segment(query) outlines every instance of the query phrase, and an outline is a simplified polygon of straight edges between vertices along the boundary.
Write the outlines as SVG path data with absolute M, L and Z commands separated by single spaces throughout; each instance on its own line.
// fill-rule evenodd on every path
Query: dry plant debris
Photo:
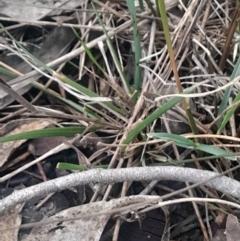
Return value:
M 3 241 L 9 240 L 10 241 L 17 241 L 18 239 L 18 234 L 19 228 L 11 229 L 9 229 L 10 226 L 14 227 L 19 226 L 20 228 L 21 221 L 21 217 L 20 213 L 24 204 L 19 204 L 14 207 L 9 209 L 1 213 L 0 223 L 1 229 L 4 229 L 5 231 L 0 233 L 0 240 Z
M 33 118 L 35 119 L 24 119 L 12 121 L 2 126 L 1 130 L 0 131 L 2 134 L 3 132 L 5 136 L 14 134 L 21 133 L 31 130 L 35 130 L 42 129 L 51 125 L 55 124 L 56 120 L 52 119 L 39 119 Z M 0 163 L 0 167 L 2 167 L 8 159 L 11 154 L 20 146 L 27 140 L 19 140 L 19 141 L 0 143 L 0 157 L 1 161 Z
M 42 226 L 38 226 L 34 227 L 30 235 L 21 241 L 30 241 L 45 240 L 49 239 L 54 240 L 80 240 L 87 241 L 91 240 L 95 241 L 100 240 L 102 232 L 108 220 L 111 216 L 111 211 L 117 208 L 121 208 L 126 207 L 131 204 L 138 203 L 146 200 L 149 198 L 124 197 L 124 198 L 112 200 L 113 201 L 107 202 L 101 201 L 83 205 L 79 207 L 70 208 L 59 213 L 46 220 L 46 224 L 42 219 Z M 86 216 L 78 219 L 75 218 L 79 215 Z M 103 209 L 107 213 L 103 214 Z M 90 217 L 92 213 L 94 216 Z
M 164 216 L 159 218 L 165 219 L 165 233 L 157 233 L 151 240 L 171 240 L 171 238 L 187 238 L 193 230 L 200 233 L 195 240 L 211 240 L 219 230 L 226 230 L 226 238 L 230 241 L 235 232 L 229 229 L 230 220 L 235 220 L 231 227 L 237 226 L 239 193 L 233 191 L 238 187 L 239 176 L 238 172 L 240 139 L 239 122 L 239 108 L 235 108 L 229 122 L 219 131 L 222 118 L 233 105 L 239 104 L 239 80 L 237 67 L 239 63 L 238 43 L 239 7 L 235 1 L 213 0 L 190 1 L 166 0 L 165 2 L 172 45 L 178 73 L 184 90 L 188 91 L 190 87 L 195 86 L 194 94 L 181 96 L 178 95 L 161 19 L 157 15 L 156 1 L 144 1 L 144 9 L 140 6 L 141 1 L 135 1 L 136 15 L 136 23 L 132 20 L 134 14 L 129 6 L 132 2 L 123 0 L 100 1 L 96 0 L 88 1 L 28 1 L 0 1 L 0 11 L 1 33 L 0 44 L 1 55 L 0 70 L 1 85 L 0 94 L 0 141 L 12 134 L 19 134 L 14 141 L 0 143 L 1 189 L 7 189 L 9 184 L 18 187 L 24 179 L 26 185 L 33 189 L 38 182 L 48 185 L 57 176 L 56 167 L 60 163 L 78 166 L 83 170 L 98 167 L 121 169 L 143 166 L 179 165 L 179 175 L 167 172 L 168 178 L 147 179 L 139 174 L 137 183 L 130 179 L 118 179 L 125 182 L 121 185 L 115 184 L 115 180 L 98 183 L 85 181 L 86 189 L 84 194 L 67 183 L 52 189 L 52 193 L 64 189 L 75 198 L 64 212 L 68 213 L 79 205 L 78 197 L 85 196 L 85 207 L 90 210 L 97 202 L 111 209 L 110 202 L 119 202 L 133 194 L 138 202 L 143 197 L 138 195 L 167 195 L 186 187 L 177 197 L 188 198 L 195 201 L 179 205 L 184 211 L 179 215 L 177 204 L 173 204 L 164 210 Z M 183 97 L 189 98 L 190 107 L 199 135 L 193 135 L 181 101 Z M 123 240 L 121 225 L 126 218 L 116 217 L 116 221 L 108 231 L 112 234 L 110 240 Z M 50 126 L 65 134 L 49 133 L 41 138 L 19 138 L 23 132 L 40 130 L 45 134 Z M 199 175 L 195 180 L 187 176 L 185 166 L 192 168 L 196 174 L 211 173 L 204 176 L 206 183 L 190 190 L 190 185 L 198 180 L 203 181 Z M 37 209 L 51 201 L 54 195 L 47 190 L 32 202 Z M 226 185 L 227 190 L 206 180 L 217 173 L 225 176 L 220 179 L 234 185 L 231 189 Z M 173 139 L 152 139 L 148 133 L 171 133 Z M 101 227 L 96 228 L 94 240 L 100 240 L 102 232 L 110 216 L 101 221 Z M 209 197 L 220 202 L 204 204 L 193 198 Z M 140 92 L 134 92 L 137 76 L 141 79 Z M 225 153 L 232 153 L 234 157 L 216 155 L 220 148 Z M 190 213 L 196 225 L 191 228 L 191 221 L 187 221 Z M 223 99 L 227 100 L 226 107 L 219 112 Z M 160 108 L 165 108 L 158 116 L 152 117 Z M 16 194 L 0 201 L 0 206 Z M 139 37 L 140 54 L 138 52 L 137 37 Z M 92 170 L 82 173 L 88 176 Z M 135 63 L 138 53 L 141 58 Z M 135 71 L 140 66 L 141 74 Z M 199 151 L 201 145 L 207 148 Z M 57 212 L 45 216 L 58 215 Z M 28 240 L 36 240 L 29 235 Z M 140 231 L 145 229 L 139 224 Z M 230 89 L 229 96 L 225 94 Z

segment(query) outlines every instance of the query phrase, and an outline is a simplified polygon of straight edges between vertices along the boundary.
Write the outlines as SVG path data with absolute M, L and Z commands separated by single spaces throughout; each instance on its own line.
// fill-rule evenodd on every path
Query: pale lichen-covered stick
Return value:
M 34 197 L 41 197 L 51 193 L 63 190 L 70 187 L 92 183 L 111 184 L 126 181 L 141 181 L 164 180 L 172 180 L 177 181 L 203 184 L 207 186 L 215 189 L 221 192 L 235 197 L 240 199 L 240 183 L 237 181 L 222 175 L 209 171 L 199 170 L 191 168 L 167 166 L 165 167 L 135 167 L 131 168 L 109 169 L 106 170 L 102 169 L 94 169 L 78 173 L 74 173 L 67 176 L 62 177 L 20 190 L 16 191 L 12 194 L 0 201 L 0 213 L 8 208 L 17 204 L 22 203 Z

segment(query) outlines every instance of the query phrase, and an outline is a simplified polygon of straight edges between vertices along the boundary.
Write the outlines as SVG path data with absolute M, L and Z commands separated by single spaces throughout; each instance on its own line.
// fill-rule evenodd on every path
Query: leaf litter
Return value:
M 39 130 L 54 124 L 56 120 L 52 119 L 20 119 L 22 120 L 18 120 L 12 121 L 2 126 L 0 132 L 4 133 L 5 137 L 7 135 L 11 135 L 19 133 L 22 133 L 31 130 Z M 0 143 L 0 157 L 1 161 L 0 163 L 0 167 L 2 167 L 8 159 L 11 154 L 20 146 L 27 140 L 18 140 L 20 141 L 16 141 Z
M 135 106 L 134 95 L 129 95 L 121 84 L 123 80 L 109 50 L 104 46 L 105 60 L 99 50 L 98 42 L 106 39 L 91 4 L 86 1 L 38 1 L 34 2 L 26 0 L 24 4 L 10 1 L 2 1 L 1 18 L 5 28 L 16 40 L 11 41 L 2 28 L 1 55 L 2 67 L 13 70 L 16 78 L 0 76 L 16 92 L 38 107 L 44 107 L 45 111 L 30 112 L 16 101 L 17 97 L 0 90 L 1 128 L 1 136 L 33 130 L 46 128 L 50 123 L 55 111 L 62 114 L 57 122 L 64 122 L 71 126 L 79 125 L 84 126 L 85 131 L 77 136 L 75 144 L 72 138 L 40 138 L 29 142 L 33 157 L 26 161 L 46 165 L 51 158 L 51 163 L 62 161 L 86 165 L 88 169 L 99 164 L 107 164 L 111 167 L 142 165 L 162 165 L 159 156 L 164 156 L 169 164 L 191 158 L 197 162 L 188 165 L 201 169 L 205 169 L 220 173 L 236 165 L 223 158 L 207 159 L 203 163 L 200 158 L 196 159 L 194 152 L 189 153 L 169 142 L 157 141 L 153 142 L 145 133 L 164 132 L 180 135 L 189 133 L 188 121 L 180 103 L 158 118 L 134 138 L 123 154 L 119 150 L 126 134 L 149 116 L 154 110 L 168 101 L 167 99 L 156 102 L 156 98 L 169 94 L 165 90 L 170 88 L 174 95 L 176 86 L 174 81 L 168 53 L 165 47 L 165 38 L 158 21 L 152 14 L 144 1 L 145 9 L 137 8 L 138 33 L 141 39 L 142 59 L 139 63 L 142 69 L 142 86 L 143 92 Z M 227 1 L 224 6 L 221 1 L 188 1 L 185 6 L 179 1 L 165 1 L 171 35 L 181 81 L 184 88 L 199 84 L 195 93 L 199 94 L 220 88 L 228 83 L 235 64 L 232 51 L 226 56 L 225 70 L 217 64 L 225 47 L 226 34 L 230 27 L 231 17 L 236 8 L 233 1 Z M 126 2 L 121 0 L 101 1 L 93 0 L 95 5 L 116 48 L 120 64 L 129 82 L 134 81 L 134 61 L 135 51 L 133 43 L 133 29 Z M 201 233 L 195 240 L 211 240 L 215 233 L 206 233 L 204 226 L 209 227 L 217 226 L 215 232 L 221 229 L 224 221 L 219 224 L 213 217 L 203 212 L 204 206 L 198 203 L 199 212 L 190 205 L 180 205 L 169 208 L 165 231 L 170 235 L 174 233 L 178 237 L 195 237 L 191 232 Z M 218 90 L 215 94 L 199 96 L 191 99 L 191 108 L 198 128 L 202 133 L 213 135 L 204 139 L 207 144 L 222 148 L 229 152 L 239 152 L 239 144 L 234 141 L 223 141 L 215 136 L 217 108 L 223 96 L 223 91 Z M 180 183 L 163 182 L 152 184 L 141 182 L 137 183 L 125 183 L 122 187 L 118 185 L 103 186 L 93 183 L 84 190 L 86 198 L 85 206 L 89 211 L 94 205 L 94 201 L 110 199 L 127 196 L 132 192 L 137 195 L 143 188 L 147 193 L 152 191 L 160 195 L 180 189 Z M 27 152 L 29 147 L 23 145 L 25 140 L 1 143 L 1 166 L 10 163 L 12 158 L 18 158 L 18 151 L 22 148 Z M 100 240 L 101 235 L 110 217 L 106 215 L 96 222 L 90 219 L 88 224 L 92 231 L 84 234 L 87 240 L 88 235 L 93 234 L 95 240 Z M 238 110 L 224 131 L 228 135 L 239 138 L 238 123 L 239 119 Z M 226 229 L 226 238 L 230 241 L 235 234 L 235 230 L 229 228 L 239 225 L 234 217 L 228 215 Z M 120 225 L 124 219 L 118 219 L 115 226 L 108 229 L 122 240 L 126 229 L 124 224 Z M 213 213 L 220 208 L 223 212 L 235 213 L 227 205 L 209 204 L 205 210 Z M 104 70 L 104 74 L 94 65 L 82 46 L 83 40 Z M 196 192 L 188 195 L 205 195 L 200 193 L 206 193 L 213 198 L 219 198 L 219 194 L 214 190 L 198 187 Z M 52 235 L 61 232 L 58 227 L 50 226 L 38 230 Z M 193 216 L 194 229 L 191 222 L 185 224 L 183 231 L 177 232 L 183 220 L 187 220 L 190 212 Z M 67 223 L 64 227 L 60 225 L 64 235 L 74 234 Z M 44 65 L 37 62 L 26 54 L 16 43 L 20 44 Z M 89 131 L 96 121 L 107 124 L 97 130 Z M 140 233 L 143 227 L 138 224 L 139 231 L 128 235 L 139 235 L 135 240 L 146 237 Z M 77 92 L 65 77 L 75 81 L 80 85 Z M 98 96 L 89 96 L 81 90 L 82 85 Z M 73 215 L 80 207 L 65 210 L 67 216 Z M 238 83 L 233 83 L 232 96 L 239 92 Z M 100 103 L 98 97 L 111 98 L 111 105 L 107 101 Z M 78 231 L 74 225 L 86 227 L 87 223 L 79 223 L 75 222 L 71 227 Z M 32 88 L 34 82 L 43 85 L 43 89 Z M 33 170 L 19 169 L 19 173 L 32 171 L 31 175 L 37 174 Z M 232 178 L 239 180 L 236 172 L 228 173 Z M 76 36 L 72 28 L 78 29 L 81 41 Z M 159 230 L 154 232 L 159 237 L 165 236 Z M 110 203 L 102 201 L 100 205 L 109 207 Z M 30 181 L 39 182 L 40 175 Z M 47 63 L 57 74 L 46 68 Z M 86 138 L 89 133 L 93 134 L 94 138 Z M 63 142 L 70 142 L 65 147 L 61 146 Z M 29 240 L 33 240 L 37 237 L 35 232 L 35 237 L 29 236 Z M 163 214 L 159 214 L 158 219 L 165 218 Z M 77 196 L 73 205 L 78 206 Z M 68 195 L 75 196 L 73 189 Z M 234 224 L 229 226 L 229 222 L 234 219 Z M 47 174 L 47 178 L 52 179 L 52 176 Z M 10 168 L 20 168 L 14 165 Z

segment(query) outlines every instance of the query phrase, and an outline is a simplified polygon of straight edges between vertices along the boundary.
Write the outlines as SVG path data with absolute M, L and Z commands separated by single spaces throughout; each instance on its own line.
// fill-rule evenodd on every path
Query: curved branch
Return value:
M 216 177 L 216 178 L 206 182 L 204 185 L 240 199 L 240 183 L 237 181 L 225 176 L 218 176 L 218 174 L 210 171 L 205 171 L 196 169 L 181 167 L 163 166 L 165 167 L 139 167 L 115 169 L 94 169 L 82 172 L 70 174 L 66 176 L 58 178 L 20 190 L 16 191 L 4 199 L 0 200 L 0 212 L 1 212 L 10 207 L 29 200 L 35 197 L 42 197 L 50 193 L 60 191 L 70 187 L 87 184 L 92 182 L 104 184 L 111 184 L 126 181 L 143 181 L 164 180 L 168 180 L 195 183 L 203 182 L 205 180 Z

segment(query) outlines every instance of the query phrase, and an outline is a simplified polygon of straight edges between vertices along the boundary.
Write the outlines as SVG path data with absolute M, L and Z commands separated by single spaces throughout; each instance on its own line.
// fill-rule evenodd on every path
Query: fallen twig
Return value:
M 18 190 L 0 201 L 0 212 L 1 212 L 10 207 L 29 200 L 34 197 L 41 197 L 49 194 L 50 193 L 60 191 L 70 187 L 92 183 L 111 184 L 126 181 L 141 181 L 164 180 L 170 180 L 194 183 L 197 183 L 205 181 L 210 178 L 215 178 L 206 182 L 205 185 L 227 194 L 231 195 L 237 198 L 240 198 L 240 183 L 237 181 L 225 176 L 218 176 L 219 174 L 210 171 L 206 171 L 189 168 L 167 166 L 169 167 L 136 167 L 132 168 L 110 169 L 105 170 L 103 169 L 95 169 L 72 174 L 29 187 L 22 190 Z

